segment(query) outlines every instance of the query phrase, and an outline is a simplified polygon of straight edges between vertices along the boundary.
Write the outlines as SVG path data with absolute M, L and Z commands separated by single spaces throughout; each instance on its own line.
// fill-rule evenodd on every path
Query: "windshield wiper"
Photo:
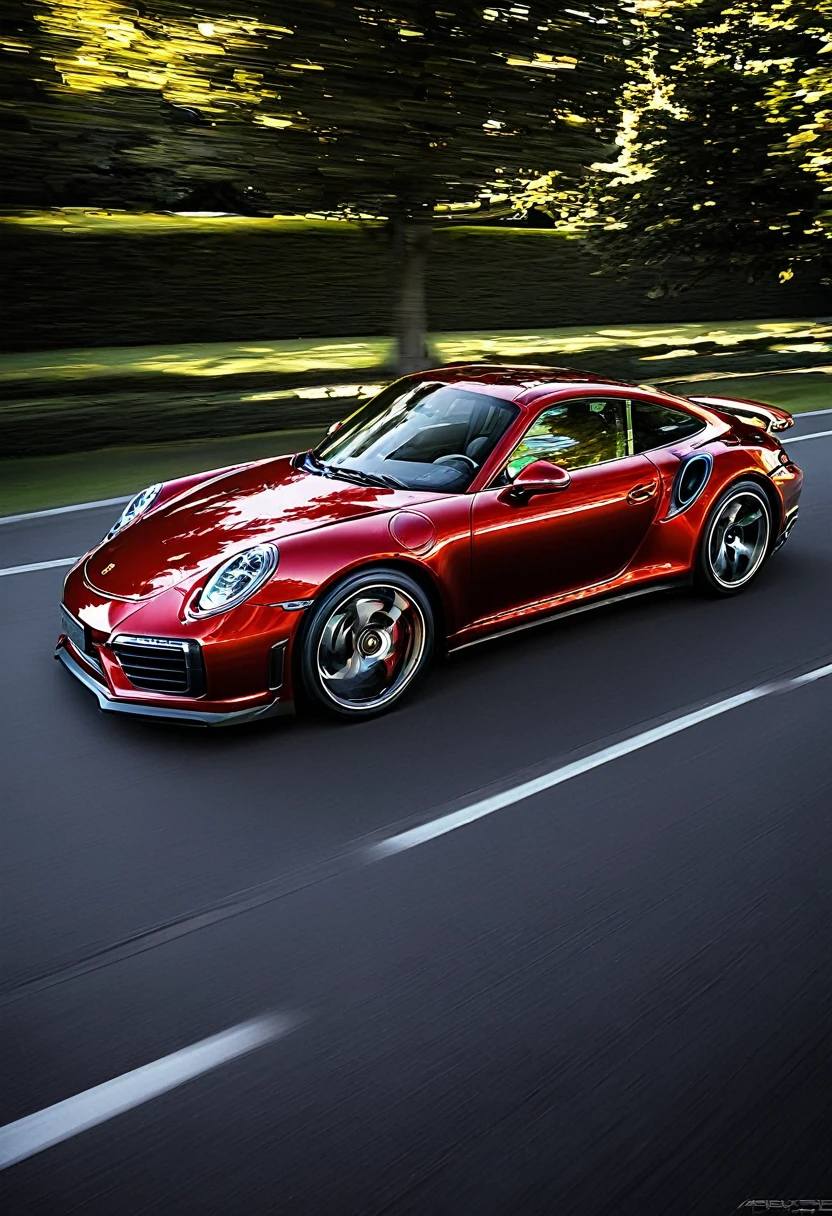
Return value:
M 389 488 L 406 489 L 406 485 L 388 474 L 370 473 L 350 468 L 346 470 L 336 466 L 335 475 L 341 474 L 348 478 L 352 478 L 364 484 Z
M 332 478 L 340 478 L 362 484 L 387 488 L 408 489 L 404 484 L 390 475 L 382 474 L 368 473 L 361 470 L 328 464 L 321 461 L 311 450 L 303 454 L 302 461 L 302 467 L 307 471 L 311 471 Z
M 391 477 L 382 474 L 368 473 L 361 470 L 334 465 L 322 465 L 322 469 L 329 476 L 355 482 L 363 485 L 405 489 L 404 484 Z

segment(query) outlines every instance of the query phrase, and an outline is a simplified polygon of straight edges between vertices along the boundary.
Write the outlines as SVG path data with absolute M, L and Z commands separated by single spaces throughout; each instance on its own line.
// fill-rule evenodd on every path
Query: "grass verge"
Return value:
M 10 457 L 35 457 L 132 444 L 146 437 L 170 443 L 289 429 L 312 429 L 327 425 L 346 411 L 348 402 L 387 380 L 392 344 L 379 338 L 196 344 L 67 350 L 0 356 L 0 448 Z M 832 355 L 832 324 L 824 320 L 767 320 L 707 324 L 701 323 L 439 333 L 431 335 L 434 362 L 493 361 L 579 367 L 599 375 L 643 383 L 765 372 L 822 366 Z
M 384 338 L 354 337 L 337 339 L 201 343 L 173 345 L 86 348 L 0 354 L 0 382 L 7 392 L 36 385 L 38 395 L 48 389 L 83 386 L 89 392 L 96 381 L 129 381 L 136 390 L 145 380 L 157 383 L 162 376 L 171 392 L 198 382 L 206 392 L 229 378 L 297 377 L 312 374 L 379 370 L 390 362 L 394 343 Z M 438 363 L 489 359 L 519 363 L 532 358 L 570 365 L 593 353 L 628 352 L 642 363 L 645 375 L 670 373 L 679 363 L 707 355 L 726 355 L 749 344 L 773 354 L 832 353 L 832 325 L 825 319 L 775 319 L 709 323 L 698 322 L 609 326 L 575 326 L 550 329 L 475 331 L 431 334 L 430 342 Z
M 317 443 L 323 434 L 322 430 L 290 430 L 211 440 L 200 440 L 178 443 L 104 448 L 87 452 L 0 461 L 0 516 L 131 494 L 147 485 L 193 472 L 307 449 Z
M 790 370 L 785 372 L 755 376 L 722 377 L 714 379 L 690 379 L 683 382 L 663 383 L 662 387 L 669 391 L 685 396 L 699 395 L 704 396 L 717 395 L 745 398 L 779 406 L 795 414 L 803 412 L 832 408 L 832 366 L 821 370 L 817 369 L 802 371 Z

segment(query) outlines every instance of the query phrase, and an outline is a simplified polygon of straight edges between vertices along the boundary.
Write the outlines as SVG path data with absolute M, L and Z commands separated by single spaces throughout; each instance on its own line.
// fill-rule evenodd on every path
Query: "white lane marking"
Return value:
M 806 435 L 791 437 L 793 438 L 785 438 L 781 441 L 784 445 L 802 441 L 811 440 L 832 435 L 832 430 L 817 432 Z
M 37 518 L 53 516 L 74 512 L 125 504 L 129 501 L 132 496 L 124 496 L 88 502 L 6 516 L 0 516 L 0 525 L 23 521 Z
M 104 1122 L 285 1034 L 298 1024 L 298 1018 L 266 1016 L 243 1023 L 117 1077 L 0 1128 L 0 1170 L 26 1159 L 81 1132 Z
M 816 669 L 797 677 L 790 681 L 791 686 L 796 687 L 824 678 L 832 674 L 832 664 Z
M 80 559 L 76 556 L 51 560 L 43 562 L 27 564 L 0 569 L 0 577 L 27 573 L 42 570 L 73 565 Z
M 0 1128 L 0 1171 L 104 1122 L 289 1032 L 299 1024 L 299 1018 L 268 1016 L 243 1023 Z M 369 847 L 367 860 L 378 860 L 410 849 L 683 731 L 752 702 L 832 675 L 832 663 L 795 677 L 759 686 L 689 713 L 533 779 Z
M 369 857 L 373 860 L 392 855 L 417 846 L 510 806 L 713 718 L 775 693 L 784 692 L 832 675 L 832 663 L 792 679 L 775 682 L 757 687 L 683 715 L 664 724 L 647 730 L 583 758 L 476 802 L 458 811 L 453 812 L 379 842 L 369 847 Z

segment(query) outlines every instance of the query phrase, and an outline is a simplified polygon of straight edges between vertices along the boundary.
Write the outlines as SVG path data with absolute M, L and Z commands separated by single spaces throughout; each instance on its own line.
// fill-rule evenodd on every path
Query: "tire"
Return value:
M 428 595 L 416 581 L 398 569 L 368 568 L 342 580 L 311 608 L 300 647 L 299 666 L 302 689 L 312 709 L 343 721 L 360 721 L 386 713 L 412 692 L 427 673 L 434 648 L 435 630 L 434 615 Z
M 716 597 L 732 596 L 744 591 L 758 575 L 772 549 L 772 509 L 766 494 L 756 482 L 744 479 L 729 486 L 720 496 L 708 515 L 699 543 L 694 585 L 704 594 Z

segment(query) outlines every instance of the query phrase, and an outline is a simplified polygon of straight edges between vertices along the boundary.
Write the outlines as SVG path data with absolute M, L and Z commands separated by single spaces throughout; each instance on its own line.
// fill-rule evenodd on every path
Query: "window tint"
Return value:
M 509 479 L 513 479 L 528 464 L 537 459 L 549 460 L 568 470 L 582 468 L 627 455 L 626 419 L 624 402 L 619 400 L 584 398 L 579 400 L 564 402 L 545 410 L 532 424 L 509 460 L 506 471 Z
M 661 405 L 637 401 L 632 401 L 634 451 L 638 453 L 689 437 L 703 429 L 704 425 L 701 420 L 685 413 Z

